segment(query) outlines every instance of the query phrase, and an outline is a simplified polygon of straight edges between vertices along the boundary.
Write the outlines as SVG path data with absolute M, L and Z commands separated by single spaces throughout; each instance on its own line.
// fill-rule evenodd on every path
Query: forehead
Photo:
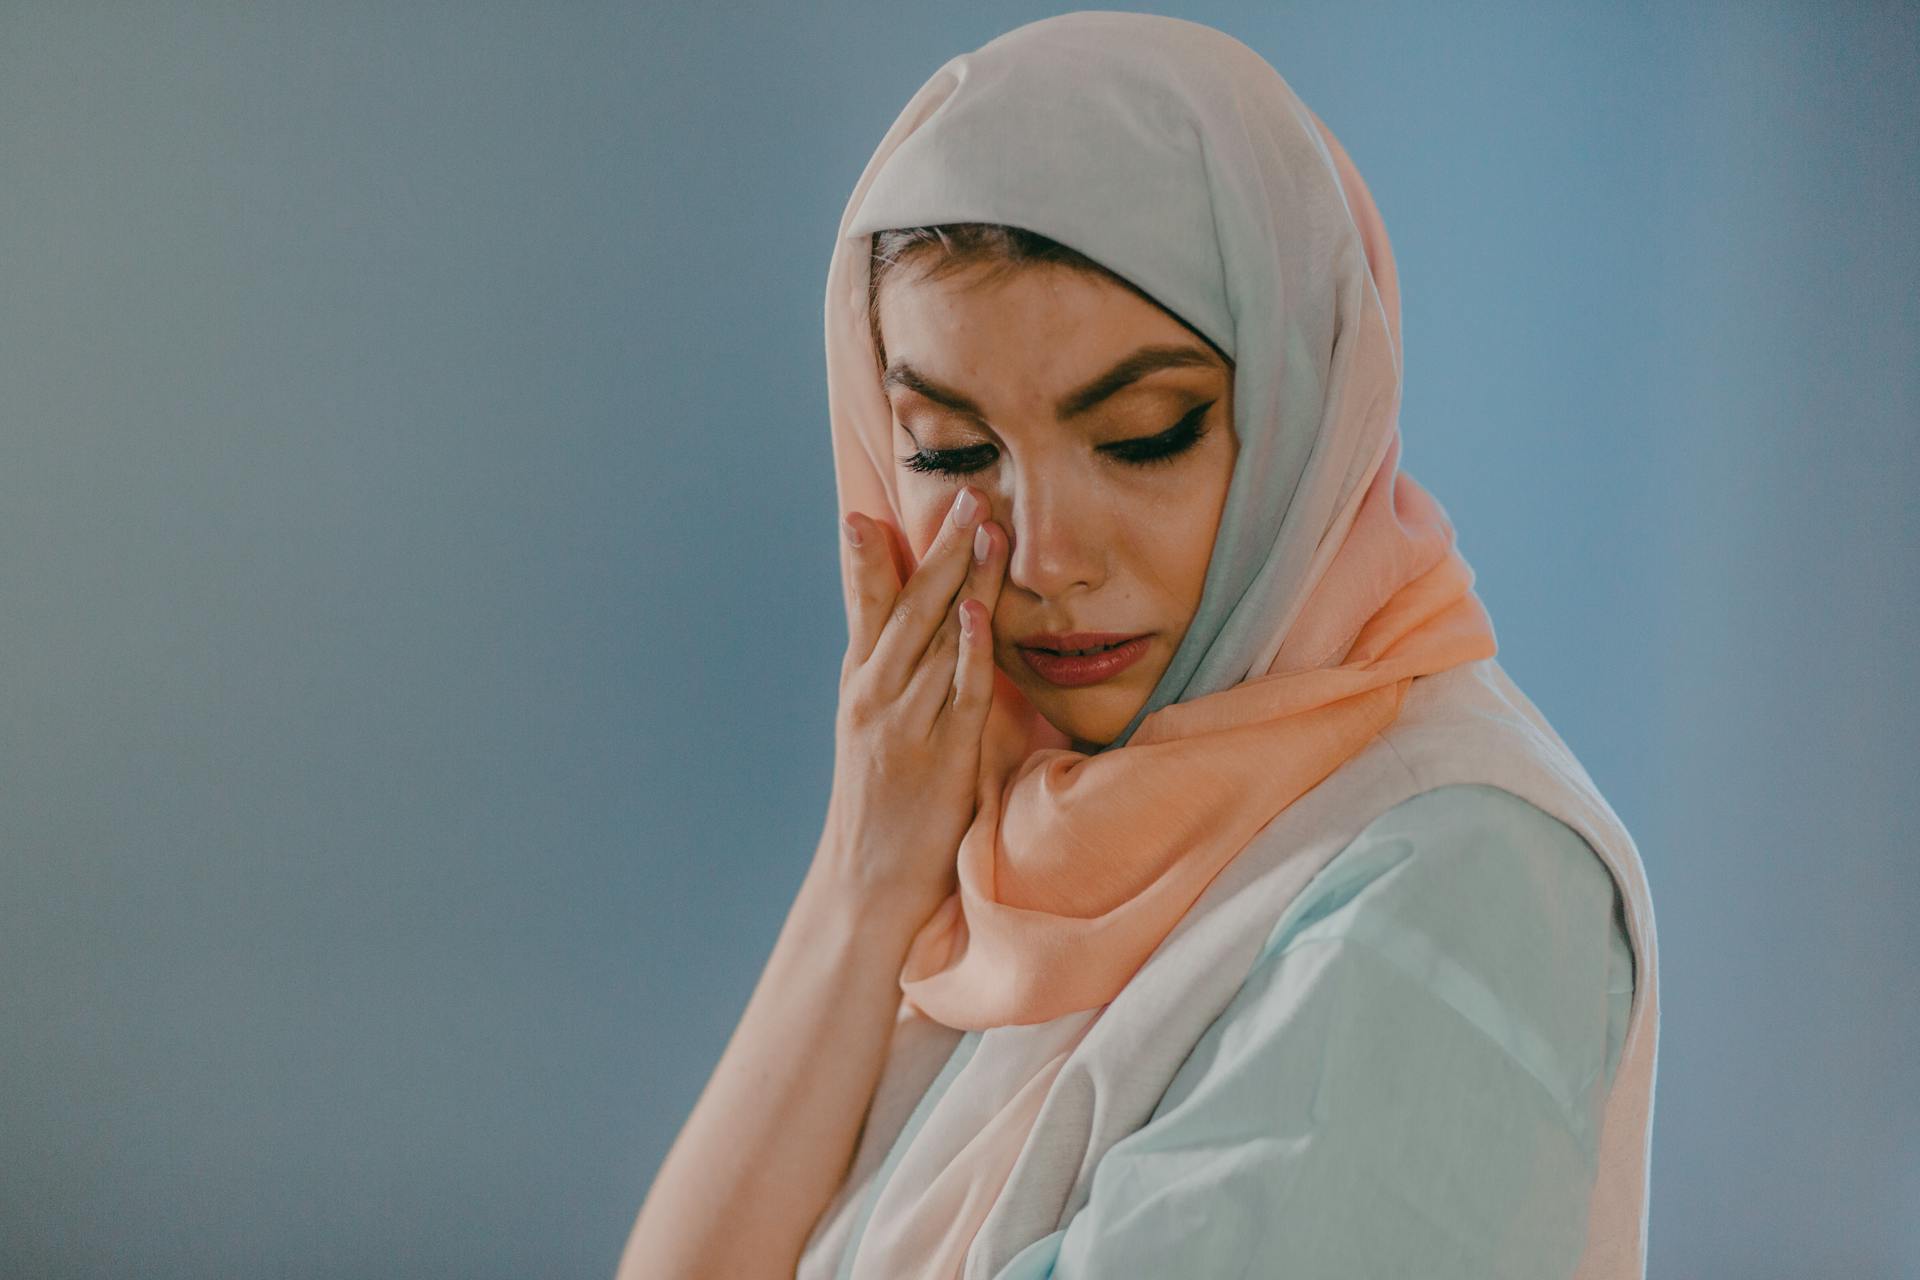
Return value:
M 903 366 L 949 380 L 1029 380 L 1058 384 L 1090 376 L 1145 344 L 1196 348 L 1206 357 L 1191 366 L 1230 370 L 1230 363 L 1189 326 L 1130 285 L 1095 272 L 1053 264 L 972 264 L 935 275 L 908 261 L 884 276 L 876 297 L 877 327 L 889 368 Z

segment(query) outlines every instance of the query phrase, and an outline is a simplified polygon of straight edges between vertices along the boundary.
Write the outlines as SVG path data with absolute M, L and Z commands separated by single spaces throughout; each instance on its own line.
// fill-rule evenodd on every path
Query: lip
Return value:
M 1150 633 L 1136 636 L 1104 652 L 1078 657 L 1052 654 L 1023 643 L 1017 645 L 1022 659 L 1036 675 L 1059 687 L 1080 687 L 1105 681 L 1137 662 L 1147 651 L 1152 637 Z M 1057 638 L 1067 647 L 1085 647 L 1092 644 L 1109 643 L 1123 638 L 1120 634 L 1108 633 L 1108 639 L 1086 639 L 1087 633 L 1068 633 Z
M 1132 639 L 1145 633 L 1090 632 L 1051 633 L 1034 633 L 1020 638 L 1015 642 L 1021 648 L 1079 649 L 1112 644 Z

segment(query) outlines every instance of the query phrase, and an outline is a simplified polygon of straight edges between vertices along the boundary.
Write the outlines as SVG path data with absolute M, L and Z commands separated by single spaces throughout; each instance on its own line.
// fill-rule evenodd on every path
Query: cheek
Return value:
M 1197 602 L 1202 591 L 1224 507 L 1231 471 L 1230 464 L 1211 478 L 1211 483 L 1200 486 L 1194 500 L 1184 505 L 1172 527 L 1180 531 L 1175 539 L 1164 544 L 1161 563 L 1164 571 L 1177 584 L 1175 593 L 1189 604 Z
M 1195 524 L 1195 537 L 1184 549 L 1186 556 L 1182 569 L 1185 587 L 1184 596 L 1189 603 L 1197 602 L 1203 588 L 1212 550 L 1213 530 L 1203 524 Z
M 903 505 L 903 515 L 905 535 L 917 563 L 925 558 L 941 530 L 945 516 L 944 508 L 923 502 L 906 501 Z
M 1183 517 L 1178 525 L 1180 532 L 1177 537 L 1164 536 L 1136 545 L 1135 562 L 1139 579 L 1149 584 L 1163 605 L 1191 606 L 1197 599 L 1202 587 L 1211 549 L 1211 535 L 1201 536 L 1205 531 L 1194 527 L 1191 518 Z

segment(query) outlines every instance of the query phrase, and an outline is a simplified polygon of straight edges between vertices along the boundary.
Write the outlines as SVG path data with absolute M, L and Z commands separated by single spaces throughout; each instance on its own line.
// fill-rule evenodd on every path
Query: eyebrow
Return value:
M 1092 380 L 1060 397 L 1054 412 L 1061 421 L 1080 416 L 1146 375 L 1167 368 L 1215 366 L 1214 356 L 1186 344 L 1159 344 L 1143 346 Z M 950 409 L 984 421 L 987 415 L 967 396 L 932 379 L 905 362 L 893 362 L 881 378 L 882 393 L 898 385 Z

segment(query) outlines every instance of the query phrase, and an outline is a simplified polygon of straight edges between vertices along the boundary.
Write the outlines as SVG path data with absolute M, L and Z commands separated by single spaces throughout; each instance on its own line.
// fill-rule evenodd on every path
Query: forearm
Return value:
M 891 902 L 855 888 L 833 869 L 833 859 L 816 856 L 738 1026 L 642 1203 L 614 1280 L 672 1280 L 679 1277 L 791 1277 L 806 1238 L 849 1167 L 861 1121 L 876 1088 L 900 996 L 897 977 L 917 922 Z

